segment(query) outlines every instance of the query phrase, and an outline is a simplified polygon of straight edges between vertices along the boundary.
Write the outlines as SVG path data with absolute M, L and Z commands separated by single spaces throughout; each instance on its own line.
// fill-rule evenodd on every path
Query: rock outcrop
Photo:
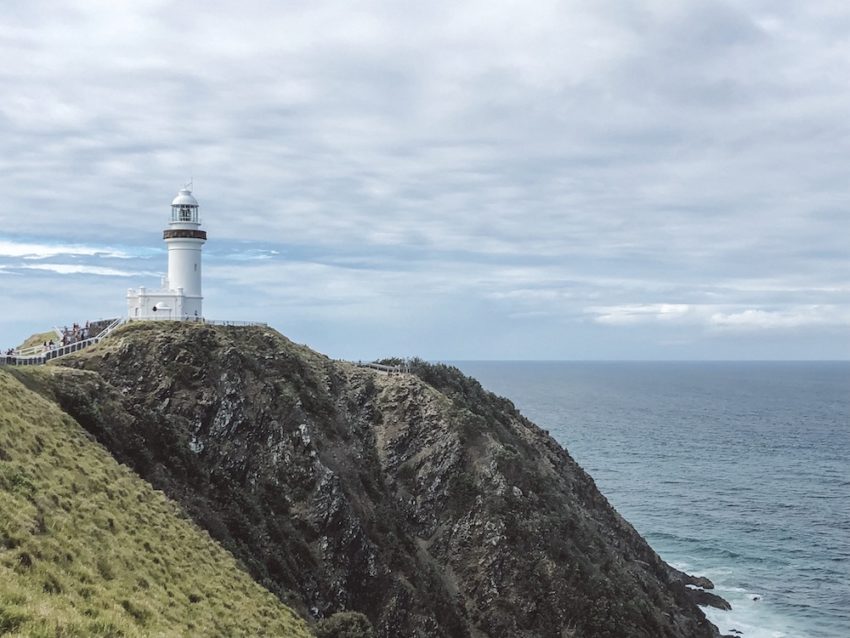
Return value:
M 139 323 L 126 327 L 92 350 L 63 359 L 58 373 L 44 376 L 39 390 L 51 396 L 119 459 L 183 506 L 188 514 L 241 560 L 256 579 L 306 616 L 322 617 L 344 609 L 366 613 L 379 636 L 512 637 L 714 637 L 718 634 L 693 601 L 688 588 L 614 509 L 564 449 L 545 432 L 520 415 L 509 401 L 496 397 L 453 368 L 419 363 L 410 375 L 388 376 L 324 357 L 265 328 L 228 328 L 189 324 Z

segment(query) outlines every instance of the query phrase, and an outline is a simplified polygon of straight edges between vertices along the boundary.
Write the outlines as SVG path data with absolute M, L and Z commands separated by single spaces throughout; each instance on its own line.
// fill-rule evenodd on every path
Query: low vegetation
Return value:
M 160 635 L 309 637 L 306 626 L 293 612 L 249 577 L 226 551 L 181 514 L 179 507 L 116 461 L 69 416 L 24 385 L 14 371 L 0 371 L 0 636 L 137 636 Z M 33 383 L 33 371 L 19 377 Z M 37 374 L 52 374 L 46 367 Z
M 233 328 L 189 323 L 133 322 L 94 347 L 41 366 L 9 371 L 47 404 L 15 385 L 19 397 L 0 412 L 0 449 L 8 450 L 0 491 L 15 497 L 1 508 L 0 580 L 26 593 L 0 594 L 0 623 L 28 635 L 41 626 L 50 636 L 120 632 L 150 635 L 286 635 L 282 604 L 318 619 L 316 630 L 323 638 L 515 636 L 609 638 L 717 638 L 718 634 L 695 604 L 685 583 L 608 504 L 593 482 L 557 442 L 517 412 L 511 402 L 494 396 L 453 367 L 411 361 L 412 374 L 386 375 L 328 359 L 265 327 Z M 165 498 L 137 482 L 83 436 L 90 435 L 119 461 L 173 500 L 282 602 L 276 604 L 241 581 L 222 581 L 238 573 L 230 557 L 212 559 L 212 541 L 183 520 Z M 51 630 L 44 618 L 59 618 L 74 630 Z M 27 413 L 29 426 L 13 415 Z
M 316 638 L 376 638 L 371 623 L 365 615 L 355 612 L 339 612 L 326 619 L 321 620 L 317 625 L 316 630 Z
M 17 347 L 20 349 L 24 349 L 37 346 L 40 346 L 45 343 L 57 339 L 56 333 L 52 330 L 46 332 L 33 334 Z

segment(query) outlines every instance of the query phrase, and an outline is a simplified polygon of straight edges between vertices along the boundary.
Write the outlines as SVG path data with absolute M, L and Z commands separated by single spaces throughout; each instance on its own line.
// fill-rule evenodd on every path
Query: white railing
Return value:
M 200 323 L 204 322 L 203 318 L 191 315 L 180 315 L 174 316 L 164 311 L 158 314 L 162 316 L 132 317 L 127 318 L 127 322 L 136 321 L 169 321 L 192 322 Z
M 220 326 L 253 327 L 251 326 L 262 327 L 266 327 L 269 325 L 264 322 L 240 321 L 230 320 L 205 320 L 201 320 L 206 324 Z
M 259 322 L 235 320 L 213 320 L 192 316 L 186 315 L 179 317 L 132 317 L 127 319 L 128 322 L 143 321 L 177 321 L 193 323 L 201 323 L 209 325 L 224 326 L 251 327 L 252 326 L 266 327 L 269 325 L 264 322 Z
M 410 366 L 406 363 L 398 365 L 392 366 L 369 362 L 363 362 L 359 361 L 355 363 L 360 367 L 372 369 L 389 374 L 398 374 L 410 372 Z
M 11 356 L 0 357 L 0 362 L 9 365 L 40 365 L 46 363 L 47 361 L 79 351 L 97 343 L 107 336 L 126 321 L 124 318 L 118 318 L 113 321 L 103 330 L 95 336 L 84 340 L 79 341 L 35 354 L 24 354 L 32 350 L 32 347 L 25 350 L 17 351 L 15 355 Z
M 44 363 L 43 357 L 31 357 L 23 358 L 12 355 L 2 355 L 0 358 L 0 366 L 5 365 L 40 365 Z
M 26 348 L 15 350 L 15 356 L 23 356 L 25 357 L 43 353 L 44 351 L 44 345 L 38 345 Z
M 118 318 L 113 321 L 102 331 L 93 337 L 63 346 L 58 347 L 45 351 L 43 346 L 36 346 L 16 351 L 14 355 L 0 356 L 0 365 L 41 365 L 50 360 L 79 351 L 97 343 L 110 334 L 117 328 L 125 323 L 133 321 L 139 321 L 143 319 L 131 318 Z M 226 320 L 209 320 L 187 316 L 182 320 L 220 326 L 251 327 L 249 326 L 267 327 L 267 323 L 261 322 Z

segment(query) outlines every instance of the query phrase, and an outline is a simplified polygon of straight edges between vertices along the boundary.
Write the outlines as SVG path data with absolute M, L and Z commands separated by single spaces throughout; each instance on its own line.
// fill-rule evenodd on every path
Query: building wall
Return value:
M 174 290 L 182 288 L 187 296 L 201 296 L 201 243 L 195 240 L 167 239 L 168 249 L 168 275 L 169 287 Z
M 148 291 L 141 287 L 138 291 L 130 289 L 127 296 L 128 306 L 128 318 L 133 319 L 164 320 L 193 320 L 202 318 L 202 297 L 182 294 L 182 291 L 172 291 L 158 290 Z

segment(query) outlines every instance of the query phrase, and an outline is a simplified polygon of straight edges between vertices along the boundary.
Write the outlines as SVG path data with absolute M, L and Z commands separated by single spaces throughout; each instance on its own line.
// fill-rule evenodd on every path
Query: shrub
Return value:
M 96 559 L 96 568 L 103 579 L 109 581 L 115 579 L 115 571 L 111 563 L 105 557 L 101 556 Z
M 142 625 L 146 624 L 152 615 L 149 609 L 134 601 L 129 599 L 124 599 L 120 601 L 120 603 L 123 609 L 138 623 Z
M 21 610 L 15 607 L 0 607 L 0 634 L 12 633 L 29 619 L 27 615 Z
M 370 622 L 366 616 L 357 612 L 339 612 L 326 619 L 321 620 L 317 625 L 316 630 L 316 634 L 317 638 L 375 638 L 374 631 Z
M 43 583 L 43 592 L 50 594 L 61 594 L 64 590 L 62 584 L 56 576 L 51 573 L 46 573 Z

